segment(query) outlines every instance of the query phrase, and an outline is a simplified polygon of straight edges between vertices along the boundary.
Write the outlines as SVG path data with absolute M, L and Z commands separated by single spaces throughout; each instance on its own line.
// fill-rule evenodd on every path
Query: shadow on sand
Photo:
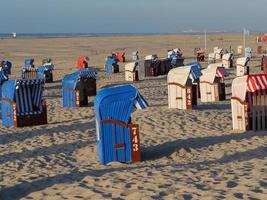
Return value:
M 34 192 L 43 190 L 56 184 L 70 184 L 82 181 L 83 178 L 87 176 L 96 177 L 100 177 L 106 174 L 115 172 L 128 171 L 151 166 L 151 163 L 144 163 L 132 166 L 128 165 L 117 167 L 102 169 L 94 169 L 80 172 L 77 168 L 66 174 L 62 174 L 51 177 L 42 178 L 31 182 L 24 182 L 10 187 L 4 188 L 0 191 L 0 199 L 11 200 L 16 200 L 25 197 L 31 193 Z M 191 148 L 198 148 L 207 147 L 211 145 L 228 142 L 232 140 L 238 141 L 256 136 L 266 136 L 267 132 L 246 132 L 240 134 L 236 133 L 220 136 L 197 138 L 193 138 L 182 140 L 176 140 L 155 146 L 144 148 L 143 157 L 145 161 L 159 159 L 168 156 L 182 148 L 188 149 Z M 156 168 L 163 168 L 169 166 L 177 168 L 195 168 L 198 170 L 206 170 L 202 167 L 218 163 L 221 164 L 229 163 L 235 161 L 248 161 L 255 158 L 262 159 L 267 157 L 267 147 L 259 147 L 255 149 L 237 153 L 233 155 L 226 155 L 219 159 L 215 160 L 209 160 L 201 162 L 195 162 L 187 164 L 157 164 L 152 166 Z M 68 144 L 64 147 L 64 144 L 59 148 L 65 148 L 61 151 L 70 152 L 84 145 L 88 145 L 87 143 L 83 143 L 77 146 Z M 38 154 L 39 156 L 46 155 L 52 152 L 55 147 L 50 147 L 44 151 L 40 149 Z M 89 189 L 94 189 L 94 192 L 101 194 L 105 199 L 105 194 L 101 191 L 89 187 L 80 183 L 80 186 Z M 29 158 L 35 154 L 28 152 L 26 152 L 23 158 Z M 55 149 L 58 150 L 59 146 Z

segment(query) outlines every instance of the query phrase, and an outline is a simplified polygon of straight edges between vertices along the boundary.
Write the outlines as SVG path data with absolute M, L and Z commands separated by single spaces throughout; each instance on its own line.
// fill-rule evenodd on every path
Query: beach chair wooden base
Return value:
M 85 80 L 81 80 L 81 81 L 77 83 L 77 88 L 78 89 L 74 90 L 66 87 L 62 89 L 68 92 L 68 96 L 69 97 L 65 96 L 63 98 L 67 98 L 68 102 L 67 105 L 63 105 L 66 107 L 84 107 L 89 105 L 88 98 L 88 97 L 97 95 L 96 94 L 96 80 L 94 79 L 89 79 Z M 63 99 L 64 103 L 66 101 Z
M 110 130 L 110 134 L 113 134 L 114 140 L 112 141 L 106 141 L 106 145 L 108 143 L 113 147 L 111 151 L 113 156 L 113 160 L 112 158 L 107 159 L 109 160 L 128 163 L 139 162 L 141 161 L 141 153 L 140 138 L 139 125 L 130 123 L 131 124 L 126 124 L 122 122 L 117 120 L 107 119 L 108 120 L 103 120 L 102 119 L 101 124 L 106 125 L 110 124 L 113 128 Z M 130 131 L 130 141 L 125 139 L 125 134 L 129 133 Z M 117 138 L 124 138 L 119 142 L 121 143 L 117 143 Z M 130 157 L 125 154 L 129 154 L 130 151 Z M 128 160 L 126 160 L 126 157 L 128 157 Z
M 38 79 L 38 70 L 36 69 L 33 70 L 24 72 L 22 76 L 22 79 Z
M 5 99 L 2 100 L 4 101 L 10 105 L 13 109 L 12 117 L 13 121 L 13 125 L 15 128 L 20 127 L 33 126 L 47 124 L 47 104 L 45 100 L 42 101 L 42 112 L 39 114 L 35 114 L 19 116 L 17 114 L 16 107 L 16 103 Z M 6 116 L 11 118 L 11 114 L 10 116 Z

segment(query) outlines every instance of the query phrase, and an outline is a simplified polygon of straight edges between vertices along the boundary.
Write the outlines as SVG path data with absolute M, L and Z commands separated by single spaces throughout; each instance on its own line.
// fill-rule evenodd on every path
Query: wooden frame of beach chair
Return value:
M 8 113 L 6 117 L 12 117 L 13 119 L 14 126 L 15 128 L 20 127 L 32 126 L 41 125 L 47 124 L 47 103 L 45 99 L 42 100 L 42 113 L 38 114 L 31 114 L 22 116 L 18 115 L 16 106 L 16 102 L 10 101 L 9 99 L 3 98 L 2 97 L 2 101 L 7 103 L 8 104 L 12 107 L 13 112 L 12 116 L 9 114 Z
M 233 58 L 232 57 L 234 56 L 230 53 L 226 53 L 228 54 L 224 54 L 222 58 L 222 61 L 223 67 L 228 68 L 232 68 L 233 66 Z
M 223 80 L 220 78 L 216 77 L 213 83 L 206 81 L 200 81 L 201 100 L 201 102 L 213 102 L 222 101 L 226 99 L 225 88 L 225 83 L 221 81 Z
M 22 72 L 22 79 L 37 79 L 38 77 L 38 69 L 34 68 L 27 68 L 29 69 L 24 69 L 26 70 Z
M 249 68 L 248 64 L 249 62 L 249 58 L 245 57 L 241 57 L 243 58 L 238 58 L 236 61 L 236 76 L 244 76 L 249 74 Z
M 129 63 L 125 65 L 125 80 L 127 81 L 136 82 L 134 81 L 139 81 L 139 70 L 137 70 L 138 62 L 131 62 L 133 63 Z
M 124 149 L 126 148 L 126 144 L 124 143 L 117 143 L 116 139 L 117 137 L 117 128 L 120 127 L 124 129 L 128 129 L 130 131 L 130 135 L 131 155 L 131 161 L 132 163 L 141 161 L 141 155 L 140 136 L 139 125 L 137 124 L 126 124 L 120 121 L 111 119 L 106 119 L 108 120 L 102 120 L 101 119 L 100 124 L 110 124 L 114 127 L 113 128 L 110 133 L 114 135 L 115 140 L 113 144 L 114 148 L 117 149 Z M 118 160 L 118 151 L 115 151 L 115 160 Z M 126 153 L 125 151 L 124 154 Z
M 207 69 L 203 70 L 202 71 L 203 75 L 200 78 L 200 88 L 201 98 L 201 102 L 213 102 L 222 101 L 226 99 L 224 77 L 229 75 L 228 74 L 225 70 L 224 67 L 218 67 L 221 66 L 221 62 L 217 64 L 213 64 L 209 65 Z
M 179 67 L 181 68 L 176 68 L 170 71 L 168 75 L 168 108 L 189 109 L 189 110 L 193 109 L 193 106 L 197 105 L 198 91 L 198 86 L 197 84 L 193 84 L 191 79 L 189 78 L 190 68 L 188 67 Z M 179 78 L 180 71 L 181 69 L 181 75 Z
M 233 82 L 233 86 L 232 90 L 233 95 L 231 99 L 232 112 L 233 128 L 235 130 L 240 130 L 244 131 L 251 130 L 258 131 L 267 130 L 267 83 L 266 85 L 267 78 L 267 74 L 255 74 L 236 78 Z M 246 90 L 244 95 L 239 93 L 242 91 L 244 92 L 244 89 Z M 234 89 L 238 92 L 233 91 L 233 87 L 234 88 L 238 88 Z M 252 89 L 253 92 L 248 91 Z M 249 83 L 252 81 L 254 83 Z M 238 83 L 242 85 L 235 84 Z

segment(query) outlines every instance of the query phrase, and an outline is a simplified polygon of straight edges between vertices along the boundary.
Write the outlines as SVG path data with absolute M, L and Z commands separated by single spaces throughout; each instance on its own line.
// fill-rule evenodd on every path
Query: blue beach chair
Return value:
M 96 75 L 97 73 L 95 69 L 91 68 L 84 68 L 80 70 L 71 74 L 65 76 L 62 81 L 63 97 L 63 107 L 73 107 L 88 106 L 88 97 L 91 96 L 95 96 L 96 94 Z
M 26 80 L 20 79 L 18 80 L 13 80 L 5 81 L 2 86 L 2 126 L 7 127 L 20 127 L 47 124 L 47 116 L 46 101 L 42 97 L 43 92 L 44 88 L 44 81 L 41 79 L 36 79 Z
M 95 99 L 96 124 L 97 134 L 97 141 L 98 153 L 99 159 L 102 164 L 106 164 L 113 161 L 124 162 L 135 162 L 141 160 L 140 140 L 139 131 L 139 125 L 131 123 L 131 114 L 136 108 L 141 109 L 147 108 L 148 104 L 135 87 L 131 85 L 123 85 L 115 87 L 106 88 L 99 91 Z

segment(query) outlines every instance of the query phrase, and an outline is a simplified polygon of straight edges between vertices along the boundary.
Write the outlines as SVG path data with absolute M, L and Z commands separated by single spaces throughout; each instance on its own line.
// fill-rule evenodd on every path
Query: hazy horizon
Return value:
M 182 33 L 183 31 L 202 32 L 206 30 L 209 32 L 223 31 L 230 32 L 242 32 L 244 27 L 253 32 L 263 32 L 267 30 L 262 24 L 264 18 L 265 6 L 261 6 L 266 4 L 265 0 L 257 0 L 246 2 L 243 0 L 224 0 L 223 2 L 218 0 L 201 0 L 203 1 L 189 0 L 180 2 L 176 0 L 138 0 L 134 1 L 116 0 L 78 0 L 74 1 L 70 0 L 48 0 L 44 1 L 32 0 L 23 1 L 19 0 L 1 0 L 0 25 L 1 23 L 0 33 L 8 33 L 12 32 L 23 33 L 71 33 L 92 34 L 119 33 L 123 34 L 132 33 L 140 34 L 153 33 L 160 34 L 165 33 Z

